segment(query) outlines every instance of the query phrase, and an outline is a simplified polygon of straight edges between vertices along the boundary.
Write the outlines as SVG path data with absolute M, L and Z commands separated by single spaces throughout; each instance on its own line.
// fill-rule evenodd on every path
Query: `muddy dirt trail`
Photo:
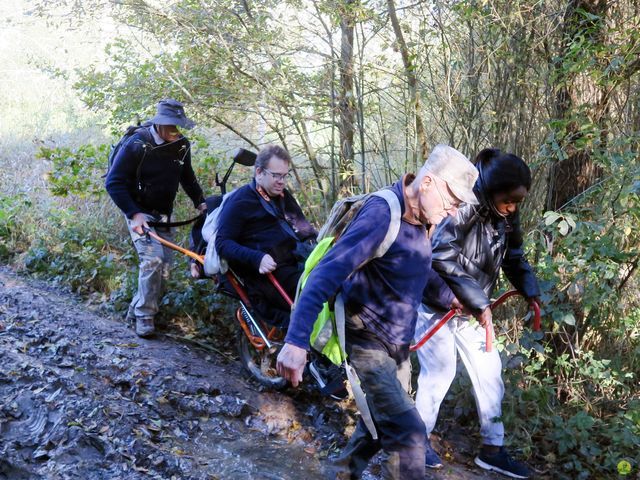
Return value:
M 0 479 L 22 480 L 41 479 L 272 479 L 311 480 L 335 477 L 330 460 L 344 444 L 356 418 L 352 401 L 337 402 L 320 396 L 308 388 L 284 393 L 263 391 L 242 372 L 240 364 L 228 355 L 217 354 L 162 334 L 151 340 L 139 339 L 128 325 L 89 308 L 79 298 L 46 283 L 22 277 L 0 266 Z M 470 457 L 463 457 L 446 469 L 426 478 L 443 479 L 499 478 L 469 467 Z M 364 478 L 370 480 L 378 478 L 379 465 L 375 460 Z

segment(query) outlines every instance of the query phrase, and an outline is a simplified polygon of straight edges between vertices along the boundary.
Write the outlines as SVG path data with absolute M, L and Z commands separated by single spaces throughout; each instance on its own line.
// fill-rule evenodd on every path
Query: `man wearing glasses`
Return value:
M 289 295 L 293 299 L 306 254 L 310 251 L 317 232 L 306 219 L 295 199 L 286 188 L 291 160 L 289 153 L 280 146 L 271 145 L 264 148 L 258 153 L 255 163 L 255 173 L 252 181 L 232 193 L 226 202 L 218 220 L 219 227 L 215 246 L 220 256 L 226 259 L 233 270 L 245 280 L 248 294 L 254 307 L 268 323 L 284 328 L 288 326 L 290 307 L 276 290 L 264 274 L 271 272 Z

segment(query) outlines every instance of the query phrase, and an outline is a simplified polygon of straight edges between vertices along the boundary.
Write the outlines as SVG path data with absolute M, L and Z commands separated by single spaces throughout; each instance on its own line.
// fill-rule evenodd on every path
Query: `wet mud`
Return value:
M 21 277 L 0 266 L 0 479 L 22 480 L 57 479 L 207 479 L 315 479 L 336 478 L 332 459 L 344 445 L 354 425 L 356 414 L 352 401 L 337 402 L 321 396 L 310 387 L 282 392 L 266 392 L 246 375 L 232 354 L 216 353 L 164 333 L 148 340 L 139 339 L 125 322 L 112 318 L 84 304 L 81 299 L 47 283 Z M 469 457 L 462 457 L 449 468 L 427 477 L 440 479 L 495 478 L 468 467 Z M 375 460 L 363 478 L 370 480 L 379 478 L 379 460 Z

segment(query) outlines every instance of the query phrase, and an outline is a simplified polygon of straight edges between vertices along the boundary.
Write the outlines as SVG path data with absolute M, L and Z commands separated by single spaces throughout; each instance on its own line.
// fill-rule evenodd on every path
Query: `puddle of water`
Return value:
M 319 480 L 329 478 L 327 472 L 328 460 L 318 458 L 318 454 L 306 452 L 302 445 L 288 443 L 271 436 L 265 436 L 261 438 L 255 434 L 243 436 L 240 432 L 223 436 L 205 434 L 190 443 L 189 450 L 199 461 L 200 466 L 207 465 L 206 470 L 222 479 L 229 480 L 253 480 L 257 479 L 274 480 Z

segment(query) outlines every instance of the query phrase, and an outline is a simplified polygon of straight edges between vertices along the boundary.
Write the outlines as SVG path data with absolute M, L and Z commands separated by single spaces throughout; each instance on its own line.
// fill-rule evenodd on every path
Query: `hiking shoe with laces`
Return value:
M 344 376 L 342 368 L 333 364 L 325 366 L 318 360 L 312 360 L 309 365 L 309 371 L 319 386 L 321 393 L 329 396 L 335 400 L 345 400 L 348 396 L 348 392 L 345 387 L 344 382 Z
M 480 467 L 486 470 L 494 471 L 513 478 L 522 479 L 527 479 L 531 477 L 531 474 L 528 467 L 523 463 L 517 461 L 510 456 L 504 447 L 500 447 L 499 451 L 495 453 L 488 453 L 484 450 L 481 450 L 479 454 L 473 461 Z
M 427 439 L 426 447 L 425 464 L 427 468 L 435 469 L 439 469 L 443 467 L 442 460 L 432 447 L 429 439 Z
M 138 336 L 144 338 L 151 336 L 155 330 L 154 321 L 153 317 L 136 317 L 135 331 Z

